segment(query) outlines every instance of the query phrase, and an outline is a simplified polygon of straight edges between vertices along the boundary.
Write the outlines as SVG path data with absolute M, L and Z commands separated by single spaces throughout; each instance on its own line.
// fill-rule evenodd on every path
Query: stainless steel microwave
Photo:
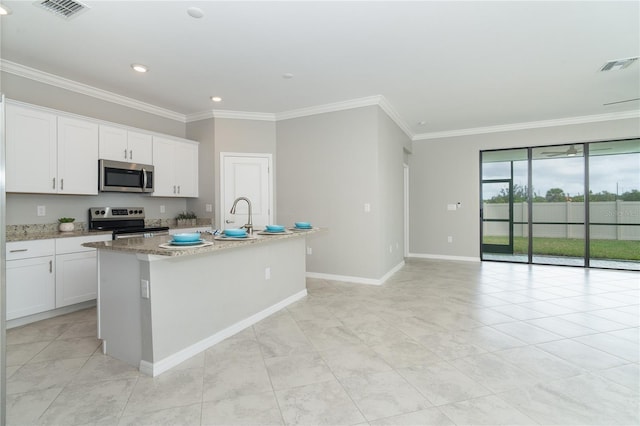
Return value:
M 102 192 L 123 192 L 150 193 L 154 191 L 154 166 L 142 164 L 122 162 L 103 159 L 99 161 L 99 190 Z

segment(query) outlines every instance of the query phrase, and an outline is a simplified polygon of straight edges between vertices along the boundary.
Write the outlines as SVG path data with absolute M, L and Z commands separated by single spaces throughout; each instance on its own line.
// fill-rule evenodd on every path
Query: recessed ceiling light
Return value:
M 188 15 L 194 18 L 198 19 L 203 17 L 204 16 L 204 12 L 199 8 L 195 7 L 189 7 L 187 10 Z
M 0 4 L 0 16 L 9 15 L 12 13 L 11 9 L 4 5 Z
M 213 102 L 221 102 L 222 100 L 222 98 L 218 96 L 212 96 L 211 99 Z
M 138 64 L 133 64 L 132 63 L 131 68 L 137 72 L 141 73 L 145 73 L 148 72 L 148 68 L 144 65 Z
M 287 79 L 291 79 L 295 76 L 291 73 L 286 73 L 282 75 L 282 78 Z

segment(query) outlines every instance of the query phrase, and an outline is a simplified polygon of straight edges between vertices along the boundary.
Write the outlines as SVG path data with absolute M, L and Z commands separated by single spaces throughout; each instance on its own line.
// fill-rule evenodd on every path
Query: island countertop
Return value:
M 101 250 L 108 250 L 133 253 L 174 257 L 177 256 L 186 256 L 207 253 L 266 243 L 285 239 L 296 238 L 319 232 L 321 228 L 314 228 L 302 230 L 287 230 L 287 233 L 262 234 L 258 230 L 254 234 L 245 239 L 237 239 L 221 240 L 214 236 L 206 233 L 201 234 L 201 239 L 214 244 L 201 247 L 193 247 L 189 246 L 164 248 L 160 245 L 171 241 L 171 236 L 168 235 L 145 238 L 131 238 L 118 240 L 83 243 L 83 246 L 94 248 Z

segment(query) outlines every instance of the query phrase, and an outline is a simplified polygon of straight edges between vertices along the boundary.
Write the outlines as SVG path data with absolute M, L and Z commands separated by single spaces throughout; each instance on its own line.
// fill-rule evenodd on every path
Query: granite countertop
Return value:
M 6 227 L 6 242 L 28 241 L 33 240 L 51 239 L 111 234 L 113 231 L 104 231 L 88 230 L 86 224 L 81 222 L 76 222 L 76 230 L 68 232 L 60 232 L 58 229 L 58 224 L 41 224 L 19 225 L 10 225 Z M 144 226 L 168 226 L 172 229 L 211 228 L 211 223 L 193 226 L 180 227 L 166 223 L 160 223 L 160 221 L 150 221 Z
M 12 242 L 36 240 L 62 238 L 77 237 L 111 234 L 111 231 L 91 231 L 80 229 L 68 232 L 61 232 L 57 230 L 48 230 L 45 229 L 41 230 L 33 230 L 28 232 L 8 233 L 6 235 L 6 242 Z
M 170 257 L 194 255 L 247 246 L 247 245 L 260 244 L 286 239 L 296 238 L 319 232 L 321 228 L 314 228 L 307 230 L 297 230 L 284 234 L 260 235 L 257 230 L 250 239 L 221 241 L 208 234 L 202 234 L 201 238 L 206 242 L 214 243 L 203 247 L 191 247 L 187 246 L 183 247 L 167 248 L 160 247 L 161 244 L 165 244 L 170 240 L 170 236 L 159 236 L 147 238 L 133 238 L 110 241 L 86 243 L 82 246 L 105 250 L 111 250 L 139 254 L 157 255 Z

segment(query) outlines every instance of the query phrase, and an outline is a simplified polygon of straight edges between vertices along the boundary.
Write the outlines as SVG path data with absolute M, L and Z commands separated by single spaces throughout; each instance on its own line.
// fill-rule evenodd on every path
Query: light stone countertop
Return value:
M 111 234 L 113 231 L 102 231 L 88 230 L 86 224 L 82 222 L 76 222 L 76 230 L 68 232 L 60 232 L 58 229 L 58 224 L 40 224 L 18 225 L 10 225 L 6 227 L 6 242 L 12 242 L 64 238 Z M 151 221 L 144 226 L 169 226 L 171 230 L 196 228 L 205 227 L 211 227 L 211 224 L 206 224 L 184 227 L 171 226 L 166 223 L 155 223 Z
M 216 252 L 217 251 L 244 247 L 255 244 L 262 244 L 276 241 L 286 239 L 303 237 L 320 231 L 320 228 L 315 228 L 308 230 L 296 230 L 290 233 L 269 235 L 262 235 L 254 233 L 253 238 L 245 240 L 233 240 L 225 241 L 215 240 L 213 235 L 205 234 L 201 234 L 201 238 L 214 244 L 202 247 L 191 247 L 187 246 L 178 248 L 163 248 L 159 245 L 165 243 L 171 240 L 171 236 L 160 236 L 145 238 L 131 238 L 111 241 L 83 243 L 83 246 L 104 250 L 111 250 L 139 254 L 157 255 L 173 257 L 178 256 L 185 256 Z

